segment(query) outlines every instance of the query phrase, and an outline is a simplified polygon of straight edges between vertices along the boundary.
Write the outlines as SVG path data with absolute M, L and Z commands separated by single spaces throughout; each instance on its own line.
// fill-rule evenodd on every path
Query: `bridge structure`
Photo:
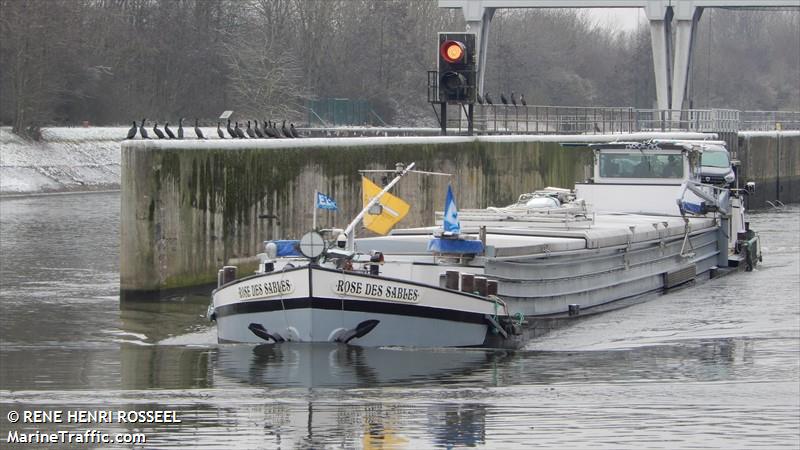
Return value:
M 692 52 L 699 21 L 704 8 L 773 8 L 800 7 L 800 0 L 439 0 L 440 8 L 460 8 L 464 14 L 467 30 L 477 34 L 478 44 L 478 92 L 483 93 L 490 23 L 497 9 L 520 8 L 643 8 L 650 25 L 657 101 L 657 109 L 662 110 L 682 111 L 684 105 L 692 59 Z

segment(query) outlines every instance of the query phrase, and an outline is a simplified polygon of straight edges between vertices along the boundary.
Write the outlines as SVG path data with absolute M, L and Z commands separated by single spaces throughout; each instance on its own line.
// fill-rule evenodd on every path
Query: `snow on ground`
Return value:
M 15 194 L 83 190 L 118 189 L 120 180 L 120 142 L 127 132 L 127 128 L 108 127 L 96 128 L 45 128 L 42 132 L 42 140 L 38 142 L 28 141 L 12 133 L 9 127 L 0 127 L 0 194 Z

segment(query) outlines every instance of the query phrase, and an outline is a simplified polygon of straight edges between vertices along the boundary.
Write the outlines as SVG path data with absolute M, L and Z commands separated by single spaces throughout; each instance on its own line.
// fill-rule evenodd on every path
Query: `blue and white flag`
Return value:
M 337 210 L 337 205 L 335 201 L 331 198 L 317 191 L 316 207 L 321 209 L 332 210 Z
M 456 234 L 460 232 L 460 225 L 458 217 L 458 211 L 455 199 L 450 184 L 448 188 L 445 205 L 443 221 L 443 232 L 457 233 Z

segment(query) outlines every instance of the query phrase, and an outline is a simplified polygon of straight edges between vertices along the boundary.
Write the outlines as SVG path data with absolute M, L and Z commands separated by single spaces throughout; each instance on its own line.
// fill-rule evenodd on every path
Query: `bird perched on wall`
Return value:
M 264 133 L 267 137 L 272 138 L 276 138 L 278 137 L 273 130 L 271 122 L 269 122 L 265 120 L 264 123 Z
M 285 137 L 278 126 L 277 127 L 277 122 L 272 122 L 272 128 L 276 138 L 283 138 Z
M 493 101 L 489 93 L 487 91 L 484 95 L 485 102 L 489 105 L 493 105 Z
M 220 123 L 218 120 L 217 127 L 217 133 L 220 139 L 225 139 L 224 134 L 220 127 Z
M 182 116 L 179 120 L 178 135 L 178 139 L 182 139 L 184 138 L 184 134 L 183 123 L 184 119 Z
M 478 103 L 482 105 L 484 104 L 484 100 L 480 93 L 477 93 L 476 95 L 476 99 Z
M 227 119 L 227 131 L 231 138 L 238 138 L 237 134 L 235 132 L 231 126 L 231 120 L 229 119 Z
M 133 139 L 135 136 L 137 132 L 138 127 L 135 121 L 133 121 L 133 126 L 129 129 L 126 139 Z
M 158 125 L 156 121 L 154 124 L 153 130 L 156 135 L 159 139 L 164 139 L 165 137 L 164 133 L 158 128 Z
M 500 97 L 501 101 L 503 104 L 504 105 L 508 105 L 508 101 L 504 94 L 502 93 L 501 92 Z
M 251 122 L 249 119 L 247 122 L 246 134 L 251 138 L 256 138 L 256 135 L 251 126 Z
M 520 99 L 520 103 L 524 106 L 527 106 L 527 104 L 523 94 L 520 94 L 519 101 Z
M 143 118 L 140 124 L 139 128 L 140 136 L 144 139 L 149 139 L 149 137 L 145 128 L 145 126 L 146 118 Z
M 176 137 L 175 135 L 169 127 L 169 123 L 167 122 L 166 122 L 164 127 L 164 131 L 165 131 L 167 136 L 171 139 L 175 139 Z
M 243 139 L 247 138 L 246 137 L 245 133 L 241 129 L 239 126 L 238 120 L 235 124 L 234 131 L 237 137 Z
M 195 119 L 195 123 L 194 130 L 196 135 L 198 139 L 206 139 L 202 132 L 202 131 L 199 127 L 199 122 L 197 118 Z
M 281 131 L 283 135 L 289 138 L 293 138 L 289 130 L 286 126 L 286 124 L 285 126 L 286 120 L 283 120 Z
M 518 106 L 517 105 L 517 99 L 515 94 L 512 90 L 511 95 L 511 101 L 514 107 Z
M 289 130 L 292 135 L 293 138 L 299 138 L 301 137 L 299 133 L 296 129 L 293 123 L 291 123 L 290 126 Z
M 259 127 L 259 121 L 254 119 L 253 124 L 253 129 L 255 133 L 258 138 L 263 138 L 265 137 L 263 132 L 262 131 Z

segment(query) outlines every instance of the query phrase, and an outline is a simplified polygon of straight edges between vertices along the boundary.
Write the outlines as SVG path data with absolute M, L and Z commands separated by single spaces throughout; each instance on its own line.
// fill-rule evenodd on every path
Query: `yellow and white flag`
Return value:
M 398 197 L 385 193 L 380 198 L 379 203 L 382 207 L 382 211 L 380 215 L 376 215 L 366 214 L 363 219 L 364 226 L 368 229 L 378 234 L 385 235 L 401 220 L 405 217 L 410 209 L 410 205 Z M 362 176 L 362 191 L 363 205 L 366 206 L 382 189 L 367 178 Z

